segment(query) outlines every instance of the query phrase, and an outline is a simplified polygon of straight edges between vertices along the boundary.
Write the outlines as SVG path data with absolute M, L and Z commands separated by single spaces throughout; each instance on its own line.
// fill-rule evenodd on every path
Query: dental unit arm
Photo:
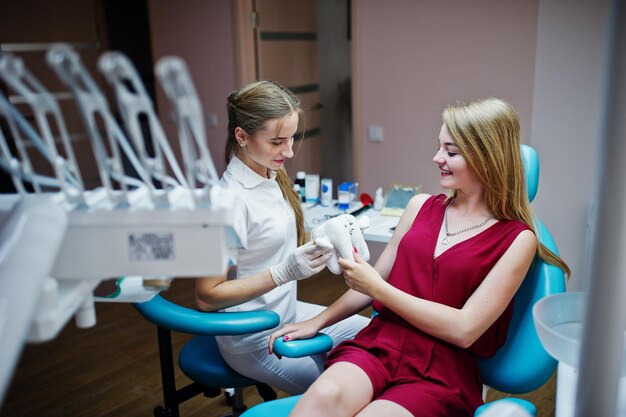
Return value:
M 218 185 L 216 171 L 207 148 L 201 109 L 185 65 L 175 58 L 168 58 L 165 65 L 164 90 L 179 91 L 178 96 L 169 95 L 181 125 L 178 137 L 183 150 L 186 178 L 177 161 L 133 65 L 120 53 L 106 53 L 100 59 L 100 69 L 113 89 L 130 141 L 111 113 L 106 100 L 80 61 L 79 55 L 67 45 L 57 44 L 48 51 L 47 61 L 59 78 L 72 92 L 93 150 L 101 186 L 87 191 L 56 99 L 27 69 L 20 58 L 9 54 L 0 54 L 0 78 L 13 90 L 23 96 L 35 115 L 36 129 L 31 126 L 15 107 L 0 93 L 0 116 L 7 121 L 18 152 L 14 156 L 7 140 L 0 130 L 0 164 L 9 174 L 18 193 L 0 195 L 0 370 L 0 405 L 24 342 L 44 342 L 54 338 L 73 315 L 79 328 L 96 325 L 94 301 L 138 302 L 149 299 L 168 287 L 172 277 L 192 277 L 223 274 L 237 249 L 246 245 L 240 234 L 242 220 L 231 209 L 236 195 Z M 46 177 L 35 173 L 24 146 L 24 135 L 50 163 L 55 177 Z M 119 290 L 104 297 L 94 297 L 94 289 L 111 278 Z M 148 155 L 140 121 L 145 116 L 154 155 Z M 124 169 L 123 156 L 129 161 L 137 176 L 132 178 Z M 64 149 L 58 151 L 50 121 L 56 125 L 56 132 Z M 52 185 L 61 192 L 49 191 Z M 167 167 L 174 175 L 173 179 L 167 173 Z M 191 150 L 192 136 L 195 152 Z

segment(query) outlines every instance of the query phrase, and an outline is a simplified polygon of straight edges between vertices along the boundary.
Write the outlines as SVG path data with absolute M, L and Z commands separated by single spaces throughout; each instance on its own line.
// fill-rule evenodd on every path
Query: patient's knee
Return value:
M 313 384 L 306 393 L 312 401 L 322 406 L 329 404 L 339 404 L 342 394 L 342 389 L 335 381 L 326 379 L 328 380 L 321 380 Z

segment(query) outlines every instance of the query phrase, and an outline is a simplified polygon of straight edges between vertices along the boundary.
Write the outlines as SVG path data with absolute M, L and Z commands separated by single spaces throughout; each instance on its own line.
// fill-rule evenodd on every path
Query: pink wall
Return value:
M 395 1 L 391 3 L 371 0 L 353 2 L 353 105 L 355 178 L 360 182 L 360 191 L 372 193 L 379 186 L 385 187 L 394 182 L 422 184 L 422 190 L 431 193 L 439 192 L 438 177 L 432 160 L 441 123 L 441 112 L 446 104 L 491 96 L 507 99 L 517 110 L 521 116 L 523 141 L 529 143 L 533 92 L 538 1 L 490 0 L 476 2 L 452 0 Z M 367 141 L 367 128 L 371 125 L 383 126 L 384 140 L 380 143 Z
M 510 101 L 521 116 L 523 141 L 529 143 L 533 92 L 538 1 L 486 0 L 479 2 L 461 2 L 454 0 L 393 1 L 392 6 L 384 2 L 362 0 L 353 2 L 352 66 L 353 70 L 354 178 L 360 182 L 360 191 L 372 193 L 379 186 L 385 187 L 394 182 L 420 183 L 424 191 L 432 193 L 439 192 L 438 177 L 431 160 L 441 122 L 440 115 L 445 104 L 495 95 Z M 186 0 L 183 7 L 175 0 L 149 0 L 154 59 L 169 54 L 179 55 L 187 61 L 206 114 L 217 114 L 218 127 L 206 127 L 209 144 L 219 172 L 224 168 L 222 157 L 226 126 L 225 96 L 236 87 L 235 52 L 232 5 L 229 0 Z M 175 138 L 173 124 L 163 110 L 168 107 L 161 92 L 157 91 L 161 117 L 169 137 Z M 369 142 L 366 136 L 369 125 L 383 126 L 385 140 L 381 143 Z
M 235 60 L 232 3 L 228 0 L 186 0 L 182 2 L 175 0 L 150 0 L 149 5 L 153 57 L 155 62 L 160 58 L 167 55 L 176 55 L 182 57 L 187 63 L 206 117 L 211 114 L 217 115 L 217 126 L 212 127 L 206 124 L 207 139 L 217 170 L 220 174 L 225 168 L 223 157 L 226 136 L 227 118 L 225 107 L 227 95 L 236 88 L 235 71 Z M 170 107 L 160 87 L 157 90 L 157 101 L 163 126 L 178 154 L 176 130 L 169 113 Z

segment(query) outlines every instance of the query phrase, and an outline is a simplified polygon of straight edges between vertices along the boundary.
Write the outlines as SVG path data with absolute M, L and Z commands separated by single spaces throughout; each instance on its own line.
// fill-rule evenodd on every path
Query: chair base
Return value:
M 180 417 L 179 405 L 191 398 L 201 393 L 208 397 L 216 397 L 222 392 L 221 388 L 216 388 L 224 385 L 234 388 L 234 393 L 230 399 L 226 398 L 227 404 L 231 406 L 231 411 L 222 417 L 237 417 L 247 410 L 247 406 L 243 403 L 243 387 L 256 385 L 260 395 L 265 401 L 274 400 L 277 396 L 275 392 L 271 387 L 264 384 L 260 384 L 233 371 L 221 358 L 214 336 L 198 336 L 186 344 L 179 357 L 179 364 L 183 372 L 194 381 L 199 380 L 177 390 L 175 385 L 173 356 L 171 340 L 171 332 L 167 329 L 157 326 L 158 339 L 164 402 L 163 406 L 157 406 L 153 411 L 154 417 Z M 212 358 L 208 362 L 206 358 Z
M 221 416 L 222 417 L 238 417 L 247 410 L 247 406 L 243 403 L 243 390 L 240 388 L 235 388 L 234 393 L 231 398 L 232 402 L 231 407 L 231 411 Z

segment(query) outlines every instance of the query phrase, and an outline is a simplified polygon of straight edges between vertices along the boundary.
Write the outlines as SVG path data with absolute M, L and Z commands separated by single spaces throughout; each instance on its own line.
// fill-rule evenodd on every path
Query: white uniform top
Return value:
M 277 173 L 273 172 L 269 179 L 260 176 L 235 156 L 233 156 L 221 180 L 222 185 L 236 191 L 239 196 L 235 209 L 241 212 L 245 221 L 245 231 L 247 238 L 247 247 L 237 252 L 237 275 L 230 279 L 243 279 L 268 269 L 272 266 L 285 260 L 297 247 L 297 231 L 293 209 L 283 196 L 278 184 L 275 179 Z M 281 321 L 279 328 L 284 324 L 296 321 L 296 301 L 297 283 L 293 281 L 268 291 L 263 295 L 242 304 L 224 309 L 224 311 L 241 311 L 270 310 L 279 314 Z M 267 349 L 268 339 L 275 328 L 262 332 L 238 336 L 218 336 L 217 340 L 220 348 L 231 353 L 246 353 L 261 349 Z

